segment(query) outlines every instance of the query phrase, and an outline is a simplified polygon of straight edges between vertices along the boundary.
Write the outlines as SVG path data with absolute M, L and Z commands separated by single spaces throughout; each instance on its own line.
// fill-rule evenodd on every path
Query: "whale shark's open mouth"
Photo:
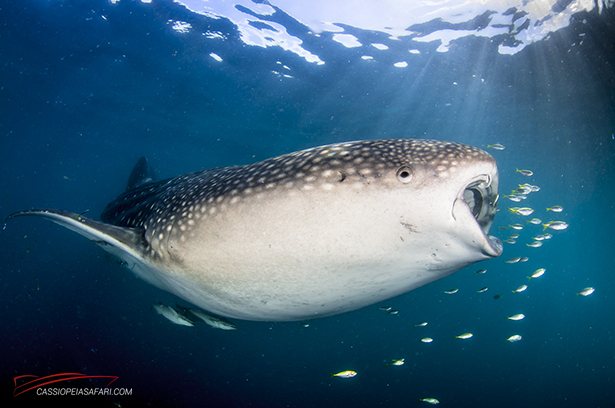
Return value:
M 499 198 L 497 186 L 497 182 L 493 183 L 492 177 L 488 175 L 480 175 L 467 184 L 460 194 L 462 199 L 468 206 L 473 216 L 476 220 L 485 235 L 486 245 L 484 250 L 487 255 L 495 257 L 500 255 L 503 248 L 501 240 L 493 236 L 487 235 L 493 222 L 497 207 L 497 203 Z

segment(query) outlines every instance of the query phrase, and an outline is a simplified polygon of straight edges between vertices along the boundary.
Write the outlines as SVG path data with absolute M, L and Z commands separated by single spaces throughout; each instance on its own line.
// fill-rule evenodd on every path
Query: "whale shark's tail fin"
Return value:
M 153 181 L 155 181 L 155 174 L 153 169 L 145 157 L 141 157 L 137 162 L 134 167 L 129 177 L 128 183 L 126 189 L 127 191 Z

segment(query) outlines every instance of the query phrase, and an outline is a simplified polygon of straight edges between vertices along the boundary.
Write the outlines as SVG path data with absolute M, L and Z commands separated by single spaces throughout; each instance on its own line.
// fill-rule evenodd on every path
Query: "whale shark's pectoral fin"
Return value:
M 145 241 L 144 238 L 144 229 L 140 228 L 132 228 L 120 227 L 96 221 L 72 212 L 48 209 L 39 209 L 19 212 L 9 215 L 7 219 L 23 216 L 36 216 L 48 219 L 78 233 L 94 242 L 102 247 L 108 252 L 119 257 L 123 260 L 127 261 L 131 258 L 137 258 L 132 261 L 142 261 L 144 256 Z

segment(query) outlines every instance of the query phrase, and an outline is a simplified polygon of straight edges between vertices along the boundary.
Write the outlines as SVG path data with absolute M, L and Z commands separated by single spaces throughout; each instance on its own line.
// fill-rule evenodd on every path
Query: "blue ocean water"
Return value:
M 437 398 L 444 407 L 615 407 L 615 306 L 613 268 L 615 179 L 615 14 L 611 7 L 575 12 L 566 26 L 510 55 L 499 51 L 509 37 L 472 35 L 453 40 L 447 52 L 440 50 L 441 41 L 415 42 L 376 31 L 345 28 L 364 44 L 387 44 L 388 50 L 344 46 L 325 31 L 317 35 L 280 8 L 267 24 L 283 26 L 325 64 L 315 63 L 281 46 L 263 47 L 247 44 L 238 25 L 229 19 L 194 13 L 179 3 L 166 1 L 0 1 L 0 173 L 0 217 L 29 208 L 59 208 L 97 218 L 107 203 L 123 191 L 135 160 L 145 154 L 161 179 L 209 167 L 246 164 L 309 147 L 349 140 L 412 137 L 455 141 L 487 149 L 497 160 L 500 173 L 500 210 L 490 233 L 504 239 L 517 232 L 517 244 L 505 244 L 503 256 L 471 266 L 443 279 L 373 307 L 309 322 L 309 328 L 291 323 L 236 322 L 238 331 L 221 331 L 202 325 L 191 328 L 173 325 L 149 309 L 152 303 L 182 304 L 181 300 L 136 278 L 96 245 L 50 222 L 27 218 L 11 220 L 0 234 L 0 294 L 3 301 L 0 363 L 0 394 L 4 407 L 60 402 L 69 406 L 204 406 L 208 407 L 427 406 L 424 398 Z M 13 398 L 16 376 L 44 376 L 70 372 L 119 377 L 112 386 L 132 389 L 132 396 L 41 396 L 32 391 Z M 569 224 L 537 248 L 527 247 L 544 227 L 526 223 L 532 217 Z M 526 182 L 541 187 L 520 204 L 503 197 Z M 507 211 L 512 206 L 529 206 L 536 211 L 527 218 Z M 356 370 L 354 379 L 330 378 L 331 372 Z M 527 279 L 538 267 L 547 269 L 543 277 Z M 379 305 L 399 310 L 396 316 L 377 309 Z M 576 295 L 585 287 L 596 288 L 591 296 Z M 506 319 L 518 312 L 527 316 L 518 322 Z M 191 24 L 187 32 L 177 29 L 176 21 Z M 504 263 L 514 257 L 528 257 L 527 262 Z M 105 383 L 93 378 L 87 386 L 104 387 Z M 545 210 L 555 205 L 564 206 L 560 214 Z M 384 364 L 404 357 L 402 367 Z M 474 334 L 469 340 L 455 338 L 466 331 Z M 516 169 L 532 169 L 533 176 L 523 176 Z M 515 222 L 525 225 L 521 232 L 510 228 Z M 529 285 L 526 291 L 513 293 L 522 284 Z M 505 341 L 517 333 L 522 341 Z M 505 150 L 487 147 L 499 142 Z

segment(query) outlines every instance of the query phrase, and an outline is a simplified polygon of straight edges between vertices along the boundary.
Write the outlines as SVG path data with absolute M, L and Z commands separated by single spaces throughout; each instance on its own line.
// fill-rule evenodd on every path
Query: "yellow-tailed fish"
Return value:
M 504 195 L 504 197 L 514 202 L 519 202 L 524 198 L 512 193 L 511 195 Z
M 594 293 L 595 289 L 592 287 L 589 287 L 585 288 L 576 295 L 588 296 Z
M 351 370 L 347 370 L 335 374 L 331 374 L 331 378 L 335 377 L 346 378 L 351 378 L 357 375 L 357 372 Z
M 567 229 L 569 225 L 565 222 L 561 221 L 550 221 L 543 225 L 544 228 L 543 231 L 549 228 L 556 230 L 563 230 Z
M 521 340 L 522 338 L 522 336 L 518 335 L 512 335 L 506 340 L 509 342 L 516 342 Z
M 532 191 L 532 186 L 528 184 L 523 184 L 525 185 L 519 185 L 519 187 L 515 190 L 512 192 L 515 194 L 520 194 L 524 196 L 525 196 L 531 193 Z M 527 198 L 525 197 L 520 197 L 523 198 Z
M 510 210 L 509 211 L 514 214 L 525 216 L 531 215 L 534 211 L 532 208 L 526 207 L 512 207 L 508 209 Z
M 507 318 L 510 320 L 512 320 L 516 321 L 521 320 L 525 318 L 525 315 L 523 314 L 516 314 Z
M 533 175 L 533 172 L 530 170 L 524 170 L 516 169 L 516 172 L 518 172 L 525 176 L 529 177 Z
M 543 275 L 546 271 L 546 269 L 545 268 L 541 268 L 539 269 L 538 269 L 530 276 L 527 278 L 530 280 L 533 278 L 537 278 Z

